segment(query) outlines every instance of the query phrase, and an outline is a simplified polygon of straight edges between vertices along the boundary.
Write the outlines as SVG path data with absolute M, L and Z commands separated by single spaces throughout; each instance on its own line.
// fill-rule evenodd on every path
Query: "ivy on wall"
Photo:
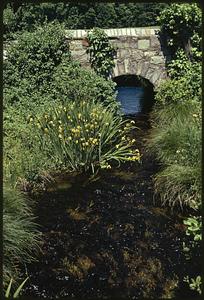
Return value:
M 107 79 L 110 78 L 112 70 L 115 64 L 114 62 L 114 58 L 116 54 L 116 50 L 114 46 L 110 43 L 107 35 L 104 31 L 104 30 L 99 28 L 95 28 L 91 30 L 89 30 L 87 35 L 88 45 L 87 52 L 90 56 L 90 60 L 91 66 L 97 74 Z

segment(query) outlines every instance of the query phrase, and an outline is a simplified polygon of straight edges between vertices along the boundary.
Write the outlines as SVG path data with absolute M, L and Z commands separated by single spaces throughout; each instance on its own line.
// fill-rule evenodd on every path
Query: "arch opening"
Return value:
M 151 110 L 153 106 L 154 102 L 154 87 L 152 83 L 148 80 L 140 76 L 134 75 L 119 75 L 121 76 L 114 77 L 113 80 L 117 85 L 116 87 L 117 95 L 117 99 L 121 105 L 121 109 L 124 115 L 135 115 L 148 114 Z

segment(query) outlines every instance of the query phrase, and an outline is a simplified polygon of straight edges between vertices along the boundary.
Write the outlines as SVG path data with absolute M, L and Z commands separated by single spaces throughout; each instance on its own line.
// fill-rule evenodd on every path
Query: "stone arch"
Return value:
M 161 83 L 161 81 L 166 79 L 167 77 L 166 73 L 165 66 L 164 66 L 153 64 L 149 61 L 141 60 L 137 61 L 134 59 L 126 58 L 122 60 L 117 59 L 116 61 L 115 59 L 115 66 L 113 70 L 112 77 L 115 77 L 123 75 L 134 75 L 142 77 L 146 79 L 156 87 Z

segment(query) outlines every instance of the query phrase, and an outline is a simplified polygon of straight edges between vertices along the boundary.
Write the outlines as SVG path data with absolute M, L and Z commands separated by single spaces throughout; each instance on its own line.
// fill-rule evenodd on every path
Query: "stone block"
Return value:
M 125 74 L 129 73 L 129 59 L 127 58 L 124 59 L 124 64 Z
M 119 72 L 117 64 L 116 64 L 114 68 L 113 69 L 113 77 L 115 77 L 119 75 Z
M 142 70 L 143 66 L 143 63 L 145 63 L 141 60 L 140 60 L 137 65 L 137 75 L 141 75 Z
M 160 47 L 160 42 L 157 36 L 151 36 L 150 39 L 151 47 Z
M 137 62 L 130 60 L 129 61 L 129 72 L 132 74 L 136 74 L 137 70 Z
M 138 49 L 148 49 L 150 46 L 150 41 L 147 39 L 140 39 L 142 40 L 138 40 Z
M 131 55 L 132 59 L 137 61 L 143 59 L 144 53 L 142 50 L 132 49 L 131 51 Z
M 138 48 L 138 44 L 137 40 L 133 40 L 133 38 L 129 43 L 129 48 L 133 49 L 137 49 Z
M 118 74 L 121 75 L 125 74 L 125 67 L 123 62 L 121 62 L 117 64 L 118 68 Z
M 146 78 L 146 74 L 149 68 L 149 64 L 150 66 L 149 62 L 145 61 L 144 61 L 142 65 L 141 73 L 140 73 L 142 77 Z
M 155 56 L 151 57 L 151 63 L 156 64 L 164 64 L 165 62 L 165 60 L 163 56 Z
M 150 58 L 157 55 L 157 52 L 155 51 L 145 51 L 144 53 L 144 57 Z
M 126 39 L 122 44 L 121 42 L 121 47 L 124 48 L 128 48 L 129 50 L 130 46 L 129 43 Z
M 130 28 L 126 28 L 126 34 L 127 36 L 131 35 L 130 30 Z
M 140 36 L 144 35 L 144 29 L 142 28 L 137 27 L 136 29 L 135 27 L 136 36 Z
M 119 49 L 118 53 L 119 51 L 119 57 L 122 59 L 126 58 L 130 56 L 130 50 L 126 48 L 124 49 Z
M 151 82 L 155 85 L 155 84 L 161 75 L 161 71 L 159 70 L 153 70 L 155 71 L 151 74 L 150 78 Z
M 74 40 L 76 41 L 71 41 L 70 46 L 70 50 L 82 50 L 83 48 L 81 40 Z

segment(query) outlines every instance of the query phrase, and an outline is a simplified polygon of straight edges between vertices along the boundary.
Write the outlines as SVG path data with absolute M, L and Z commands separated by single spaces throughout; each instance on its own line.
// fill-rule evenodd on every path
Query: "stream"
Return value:
M 189 213 L 180 211 L 172 211 L 167 207 L 162 207 L 160 203 L 153 198 L 153 185 L 152 176 L 159 170 L 160 166 L 152 156 L 146 151 L 145 142 L 150 127 L 147 115 L 135 116 L 128 117 L 136 121 L 136 126 L 140 128 L 134 132 L 142 157 L 141 164 L 130 162 L 124 164 L 117 168 L 100 172 L 95 180 L 88 181 L 86 176 L 61 175 L 56 180 L 55 184 L 48 186 L 47 191 L 37 197 L 35 212 L 43 239 L 42 248 L 37 261 L 26 266 L 29 279 L 24 289 L 24 295 L 29 296 L 51 299 L 66 297 L 77 299 L 107 299 L 170 298 L 177 296 L 184 299 L 197 295 L 189 290 L 187 284 L 183 282 L 183 277 L 198 268 L 191 262 L 187 262 L 182 249 L 182 243 L 186 238 L 183 218 Z

